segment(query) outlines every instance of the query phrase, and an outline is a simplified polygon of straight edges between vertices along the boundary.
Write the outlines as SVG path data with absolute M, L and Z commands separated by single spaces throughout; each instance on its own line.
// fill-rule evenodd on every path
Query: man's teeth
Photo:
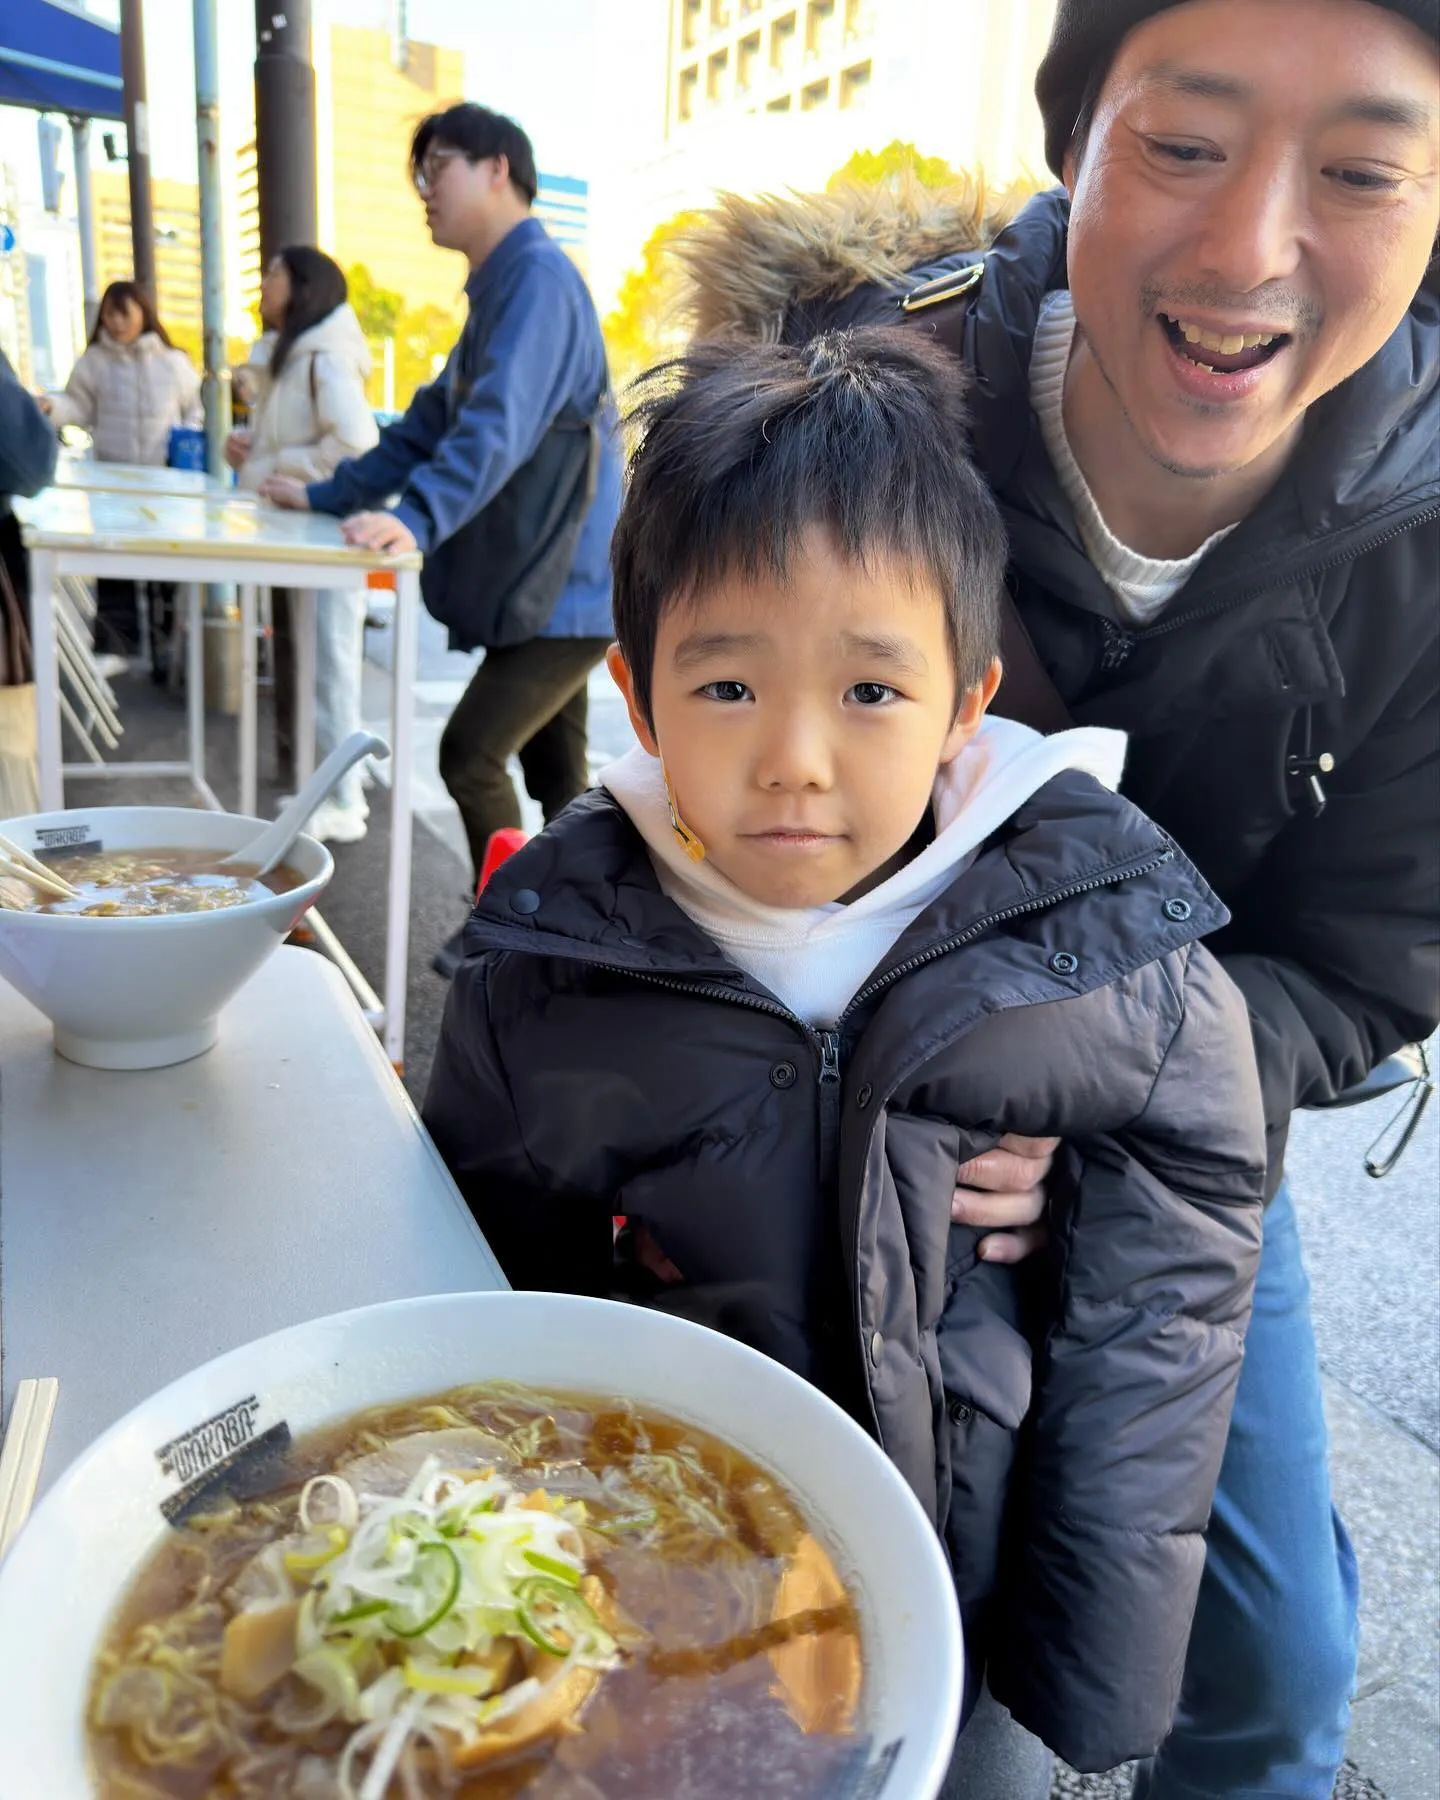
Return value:
M 1176 326 L 1187 343 L 1224 355 L 1234 355 L 1245 349 L 1268 346 L 1276 341 L 1277 334 L 1261 333 L 1224 335 L 1203 330 L 1196 326 L 1175 320 Z

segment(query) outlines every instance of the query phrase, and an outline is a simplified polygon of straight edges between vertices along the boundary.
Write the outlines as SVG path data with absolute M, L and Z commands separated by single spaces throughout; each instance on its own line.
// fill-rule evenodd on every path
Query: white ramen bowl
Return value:
M 277 1333 L 217 1358 L 162 1390 L 99 1438 L 54 1484 L 0 1567 L 0 1793 L 8 1800 L 85 1800 L 90 1795 L 83 1720 L 92 1660 L 119 1600 L 168 1530 L 163 1504 L 227 1455 L 283 1425 L 296 1436 L 342 1421 L 361 1409 L 493 1379 L 628 1398 L 692 1422 L 741 1449 L 793 1491 L 856 1597 L 861 1619 L 865 1675 L 861 1725 L 870 1738 L 870 1770 L 858 1790 L 881 1800 L 934 1800 L 952 1753 L 960 1706 L 963 1652 L 953 1586 L 937 1536 L 904 1481 L 877 1446 L 838 1407 L 786 1369 L 731 1339 L 663 1314 L 607 1301 L 539 1293 L 469 1293 L 396 1301 L 334 1315 Z
M 217 1040 L 219 1012 L 281 942 L 331 878 L 334 861 L 323 845 L 302 834 L 284 861 L 301 878 L 299 886 L 271 897 L 202 913 L 107 918 L 0 910 L 0 974 L 52 1021 L 56 1049 L 70 1061 L 105 1069 L 142 1070 L 181 1062 L 205 1052 Z M 91 844 L 109 851 L 194 848 L 224 856 L 252 841 L 268 821 L 196 808 L 153 807 L 93 807 L 0 820 L 0 832 L 27 851 L 45 858 Z

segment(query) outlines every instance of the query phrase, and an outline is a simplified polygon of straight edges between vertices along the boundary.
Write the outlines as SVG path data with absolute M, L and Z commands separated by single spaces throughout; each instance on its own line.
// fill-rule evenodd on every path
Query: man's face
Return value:
M 1212 476 L 1239 470 L 1290 440 L 1306 408 L 1374 356 L 1402 318 L 1422 279 L 1440 220 L 1440 84 L 1433 41 L 1394 13 L 1363 0 L 1192 0 L 1145 21 L 1125 38 L 1104 84 L 1078 166 L 1068 157 L 1065 176 L 1072 195 L 1068 272 L 1080 331 L 1143 450 L 1176 473 Z
M 628 669 L 616 646 L 609 661 L 642 744 L 665 763 L 679 816 L 704 845 L 708 860 L 751 898 L 779 907 L 809 907 L 856 896 L 890 873 L 929 805 L 937 768 L 953 758 L 978 727 L 1000 671 L 964 698 L 959 715 L 942 598 L 930 583 L 877 561 L 868 569 L 839 556 L 825 531 L 811 527 L 792 558 L 788 580 L 726 578 L 662 616 L 655 646 L 649 722 L 639 711 Z
M 440 143 L 431 147 L 418 174 L 417 184 L 425 209 L 426 220 L 434 243 L 442 249 L 468 250 L 479 229 L 483 228 L 496 209 L 498 196 L 510 187 L 508 163 L 504 157 L 481 158 L 471 162 L 462 151 Z

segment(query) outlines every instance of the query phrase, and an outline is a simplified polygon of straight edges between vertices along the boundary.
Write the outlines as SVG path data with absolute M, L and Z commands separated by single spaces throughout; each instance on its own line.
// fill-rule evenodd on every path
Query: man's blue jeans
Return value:
M 1206 1563 L 1175 1726 L 1156 1757 L 1136 1778 L 1135 1800 L 1329 1800 L 1343 1752 L 1356 1659 L 1358 1586 L 1354 1552 L 1331 1499 L 1317 1357 L 1297 1225 L 1288 1188 L 1284 1184 L 1266 1212 L 1263 1249 L 1246 1352 L 1208 1538 Z

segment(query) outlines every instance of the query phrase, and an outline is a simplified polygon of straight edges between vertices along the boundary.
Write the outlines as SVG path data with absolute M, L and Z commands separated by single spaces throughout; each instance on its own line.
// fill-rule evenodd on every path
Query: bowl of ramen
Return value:
M 106 1433 L 54 1483 L 0 1567 L 0 1790 L 8 1800 L 786 1800 L 930 1800 L 945 1777 L 959 1716 L 963 1653 L 953 1588 L 940 1543 L 921 1507 L 879 1448 L 837 1407 L 782 1366 L 708 1329 L 647 1309 L 565 1295 L 488 1293 L 406 1299 L 310 1322 L 229 1353 L 167 1387 Z
M 0 832 L 79 891 L 76 899 L 47 898 L 14 877 L 0 882 L 0 974 L 52 1021 L 57 1051 L 72 1061 L 107 1069 L 144 1069 L 180 1062 L 206 1051 L 216 1041 L 219 1012 L 293 927 L 330 879 L 334 862 L 322 844 L 302 835 L 282 865 L 257 882 L 250 871 L 218 869 L 221 859 L 253 840 L 267 821 L 182 807 L 98 807 L 0 820 Z

